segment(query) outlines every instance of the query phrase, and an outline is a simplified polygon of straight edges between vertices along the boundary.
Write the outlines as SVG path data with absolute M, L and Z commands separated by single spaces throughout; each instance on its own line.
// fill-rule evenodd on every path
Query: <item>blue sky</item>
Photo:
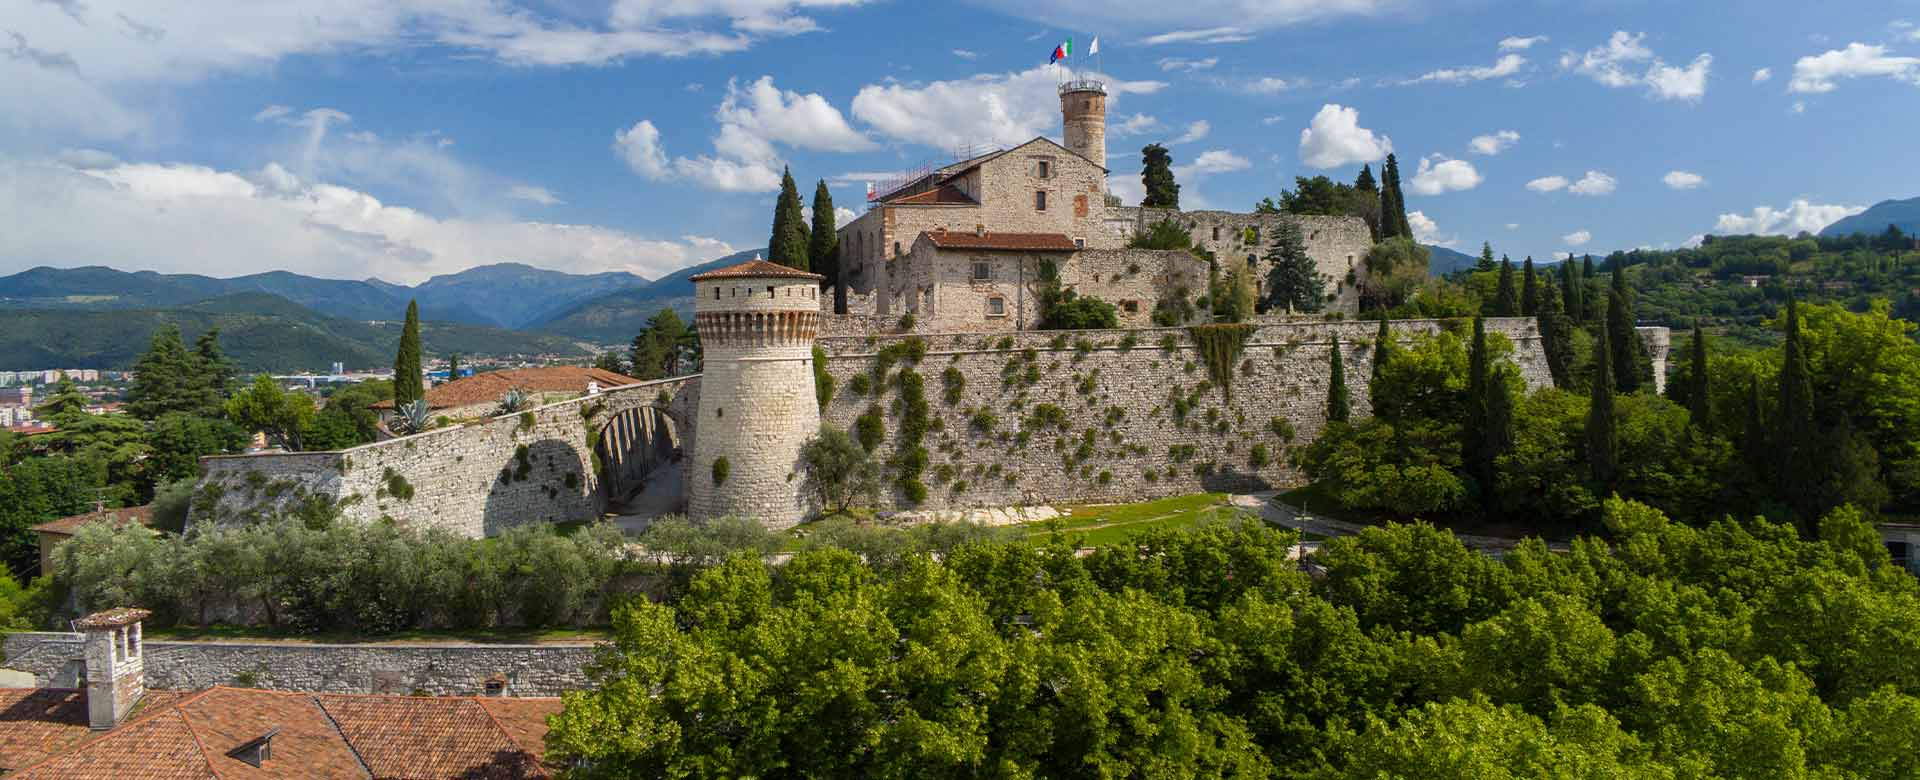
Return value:
M 1473 253 L 1484 239 L 1511 256 L 1681 245 L 1706 233 L 1810 230 L 1883 199 L 1914 197 L 1912 129 L 1920 123 L 1920 0 L 1850 3 L 1422 0 L 968 0 L 916 3 L 874 0 L 216 0 L 161 4 L 131 0 L 0 0 L 0 274 L 40 265 L 95 264 L 226 276 L 272 269 L 409 282 L 479 264 L 513 260 L 569 271 L 627 270 L 650 276 L 764 242 L 779 168 L 790 164 L 808 196 L 816 179 L 828 179 L 838 207 L 859 210 L 866 180 L 947 155 L 956 144 L 1009 144 L 1060 130 L 1047 54 L 1059 40 L 1100 38 L 1098 69 L 1110 83 L 1109 150 L 1114 192 L 1138 197 L 1138 148 L 1152 141 L 1171 144 L 1186 206 L 1244 210 L 1305 174 L 1349 179 L 1390 147 L 1400 158 L 1416 226 L 1429 240 Z

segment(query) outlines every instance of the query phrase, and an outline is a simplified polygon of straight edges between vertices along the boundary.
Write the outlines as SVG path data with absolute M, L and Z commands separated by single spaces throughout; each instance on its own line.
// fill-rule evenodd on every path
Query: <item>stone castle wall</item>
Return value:
M 930 490 L 925 508 L 1131 501 L 1210 490 L 1238 490 L 1300 483 L 1301 475 L 1289 463 L 1290 450 L 1311 442 L 1324 426 L 1330 352 L 1337 336 L 1356 415 L 1370 410 L 1369 375 L 1376 322 L 1330 322 L 1258 324 L 1233 367 L 1229 393 L 1211 380 L 1206 362 L 1184 328 L 1104 331 L 924 335 L 927 353 L 918 366 L 933 421 L 922 442 L 930 457 L 922 480 Z M 837 390 L 822 414 L 824 422 L 850 431 L 869 409 L 880 409 L 887 435 L 875 453 L 890 458 L 898 452 L 899 409 L 891 382 L 883 394 L 873 392 L 872 371 L 880 351 L 906 337 L 822 339 Z M 1530 387 L 1550 383 L 1536 327 L 1531 319 L 1489 320 L 1488 328 L 1514 342 L 1514 361 Z M 1396 338 L 1464 326 L 1465 322 L 1405 321 L 1393 323 Z M 960 391 L 948 402 L 948 368 L 960 379 Z M 890 503 L 904 505 L 896 491 L 889 491 Z
M 890 266 L 895 300 L 907 302 L 901 311 L 915 314 L 911 333 L 991 332 L 1029 330 L 1039 327 L 1040 309 L 1038 303 L 1043 263 L 1053 262 L 1063 287 L 1116 305 L 1120 327 L 1150 327 L 1153 308 L 1160 297 L 1180 288 L 1203 296 L 1208 278 L 1207 263 L 1188 252 L 1135 249 L 1091 249 L 1072 252 L 1029 252 L 994 250 L 940 249 L 923 237 L 910 253 L 894 259 Z M 877 315 L 845 315 L 879 320 L 879 327 L 859 332 L 840 326 L 831 331 L 840 336 L 899 331 L 899 318 Z M 976 261 L 988 263 L 989 279 L 979 280 L 972 277 Z M 990 302 L 997 297 L 1003 304 L 1000 314 L 994 313 Z
M 1328 293 L 1334 296 L 1326 310 L 1350 313 L 1359 311 L 1359 286 L 1367 277 L 1364 260 L 1374 241 L 1365 221 L 1356 217 L 1305 216 L 1138 208 L 1114 208 L 1108 210 L 1108 232 L 1128 237 L 1168 218 L 1186 227 L 1197 245 L 1214 253 L 1219 262 L 1263 258 L 1270 248 L 1280 221 L 1292 221 L 1299 224 L 1308 253 L 1326 280 Z M 1256 283 L 1263 285 L 1267 266 L 1263 260 L 1255 263 Z
M 305 692 L 454 695 L 483 695 L 486 680 L 497 675 L 507 678 L 504 696 L 550 696 L 590 687 L 583 669 L 596 657 L 596 645 L 527 645 L 331 644 L 148 641 L 143 644 L 146 688 L 161 690 L 193 690 L 222 685 Z M 16 632 L 4 637 L 4 667 L 31 675 L 36 687 L 75 688 L 84 664 L 79 634 L 46 632 Z
M 470 537 L 493 536 L 511 526 L 538 521 L 562 522 L 598 518 L 608 499 L 593 452 L 606 426 L 624 411 L 643 408 L 657 409 L 674 423 L 682 442 L 695 441 L 693 420 L 699 397 L 699 376 L 630 385 L 509 415 L 334 452 L 276 453 L 204 457 L 189 519 L 232 521 L 296 510 L 303 505 L 327 500 L 339 507 L 345 520 L 370 521 L 388 518 L 406 525 L 441 528 Z M 605 452 L 598 460 L 621 457 L 621 453 Z

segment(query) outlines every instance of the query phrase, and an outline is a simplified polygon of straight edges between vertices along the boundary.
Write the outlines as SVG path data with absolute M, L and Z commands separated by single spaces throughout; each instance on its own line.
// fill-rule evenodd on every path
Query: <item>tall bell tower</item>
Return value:
M 1103 82 L 1095 80 L 1076 80 L 1060 85 L 1059 92 L 1063 117 L 1065 147 L 1106 168 L 1105 121 L 1107 93 Z

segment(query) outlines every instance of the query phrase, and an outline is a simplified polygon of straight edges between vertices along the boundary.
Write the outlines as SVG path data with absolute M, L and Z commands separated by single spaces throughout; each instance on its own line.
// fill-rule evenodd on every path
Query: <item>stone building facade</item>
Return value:
M 900 315 L 912 314 L 913 332 L 991 332 L 1038 329 L 1040 322 L 1039 296 L 1049 269 L 1063 288 L 1115 304 L 1121 327 L 1150 327 L 1155 303 L 1174 291 L 1204 292 L 1208 279 L 1208 263 L 1188 252 L 1133 249 L 1077 249 L 1058 234 L 1025 234 L 931 231 L 922 233 L 910 252 L 894 259 L 888 266 L 888 298 L 900 303 Z M 876 313 L 879 327 L 864 332 L 883 332 L 898 325 Z
M 1271 267 L 1264 260 L 1281 221 L 1290 221 L 1298 225 L 1309 256 L 1313 258 L 1320 274 L 1324 277 L 1330 298 L 1326 310 L 1352 314 L 1360 309 L 1360 287 L 1368 278 L 1364 260 L 1374 241 L 1365 221 L 1355 217 L 1308 216 L 1116 207 L 1108 210 L 1108 233 L 1121 241 L 1166 219 L 1186 227 L 1197 246 L 1213 253 L 1219 262 L 1242 261 L 1252 267 L 1259 291 L 1264 291 L 1266 273 Z

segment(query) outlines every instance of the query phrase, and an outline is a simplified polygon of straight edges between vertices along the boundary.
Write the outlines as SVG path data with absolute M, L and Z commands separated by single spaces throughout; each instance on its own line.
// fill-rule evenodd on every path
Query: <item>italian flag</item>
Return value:
M 1064 59 L 1069 58 L 1072 54 L 1072 39 L 1068 38 L 1065 42 L 1057 46 L 1053 51 L 1049 61 L 1050 65 Z

